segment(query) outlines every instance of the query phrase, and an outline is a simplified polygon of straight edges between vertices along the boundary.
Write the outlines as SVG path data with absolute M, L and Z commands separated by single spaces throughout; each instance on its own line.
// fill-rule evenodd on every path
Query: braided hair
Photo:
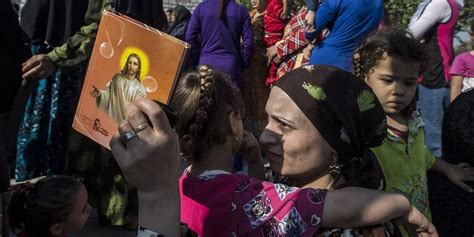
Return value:
M 232 131 L 228 122 L 228 117 L 230 112 L 234 112 L 241 116 L 243 112 L 240 91 L 227 75 L 215 70 L 211 66 L 205 65 L 201 65 L 196 72 L 191 72 L 184 75 L 179 82 L 175 95 L 172 102 L 172 106 L 178 111 L 179 118 L 175 127 L 179 137 L 182 155 L 186 160 L 199 162 L 201 154 L 213 144 L 221 144 L 226 142 L 227 136 Z
M 368 74 L 373 71 L 376 66 L 384 59 L 384 54 L 391 57 L 396 57 L 409 62 L 420 62 L 421 64 L 419 75 L 421 75 L 426 64 L 426 54 L 424 46 L 422 44 L 415 40 L 411 33 L 404 30 L 391 28 L 387 28 L 382 30 L 371 33 L 366 38 L 355 51 L 353 55 L 353 62 L 354 74 L 360 79 L 365 80 Z M 403 115 L 407 116 L 411 115 L 416 108 L 416 98 L 414 98 L 410 104 L 402 111 Z

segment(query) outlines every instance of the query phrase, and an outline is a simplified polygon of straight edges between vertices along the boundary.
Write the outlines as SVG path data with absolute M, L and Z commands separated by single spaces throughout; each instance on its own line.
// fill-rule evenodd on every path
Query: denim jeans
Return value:
M 441 140 L 442 124 L 443 120 L 444 112 L 446 108 L 449 104 L 449 88 L 444 88 L 432 89 L 425 87 L 421 85 L 418 85 L 418 91 L 419 95 L 418 102 L 418 108 L 424 123 L 425 123 L 424 131 L 425 139 L 425 143 L 428 149 L 437 157 L 442 157 L 442 144 Z

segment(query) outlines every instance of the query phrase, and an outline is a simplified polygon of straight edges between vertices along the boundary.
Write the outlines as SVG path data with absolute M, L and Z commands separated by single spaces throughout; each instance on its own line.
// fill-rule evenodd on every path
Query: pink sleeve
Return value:
M 464 53 L 460 55 L 456 56 L 453 62 L 450 72 L 451 75 L 463 75 L 463 77 L 466 70 L 465 65 L 463 58 Z
M 319 229 L 322 218 L 322 213 L 327 190 L 311 189 L 302 189 L 291 187 L 281 184 L 275 184 L 248 178 L 244 180 L 240 183 L 235 191 L 232 204 L 233 228 L 235 236 L 313 236 Z

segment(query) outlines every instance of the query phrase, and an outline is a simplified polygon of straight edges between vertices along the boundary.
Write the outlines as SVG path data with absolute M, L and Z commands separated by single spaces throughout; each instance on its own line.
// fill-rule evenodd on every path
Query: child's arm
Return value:
M 452 78 L 450 88 L 451 86 L 450 93 L 450 100 L 451 102 L 461 93 L 463 84 L 462 85 L 463 80 L 463 76 L 459 75 L 452 75 Z
M 443 174 L 453 183 L 457 185 L 465 190 L 470 193 L 474 192 L 474 190 L 468 185 L 463 182 L 468 181 L 474 181 L 474 167 L 472 167 L 466 163 L 461 163 L 457 165 L 450 164 L 441 159 L 436 159 L 435 164 L 430 168 Z
M 406 224 L 413 228 L 415 232 L 422 236 L 437 236 L 436 228 L 414 207 L 412 206 L 407 198 L 400 194 L 384 192 L 354 187 L 349 187 L 327 192 L 323 212 L 323 216 L 321 226 L 326 227 L 351 228 L 379 224 L 392 220 L 399 224 Z
M 313 26 L 314 30 L 310 31 L 308 31 L 304 34 L 309 43 L 310 42 L 314 42 L 318 35 L 323 29 L 337 18 L 337 14 L 339 5 L 336 0 L 325 0 L 319 7 L 313 20 Z

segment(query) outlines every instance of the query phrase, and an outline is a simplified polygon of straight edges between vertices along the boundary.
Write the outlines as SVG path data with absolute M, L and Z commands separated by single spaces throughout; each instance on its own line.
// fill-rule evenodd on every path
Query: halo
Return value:
M 147 76 L 149 69 L 149 60 L 147 54 L 142 50 L 136 47 L 128 47 L 126 48 L 125 48 L 121 56 L 120 61 L 120 67 L 118 68 L 122 69 L 126 63 L 128 57 L 131 53 L 135 53 L 136 54 L 140 57 L 141 61 L 141 71 L 140 80 L 146 76 Z

